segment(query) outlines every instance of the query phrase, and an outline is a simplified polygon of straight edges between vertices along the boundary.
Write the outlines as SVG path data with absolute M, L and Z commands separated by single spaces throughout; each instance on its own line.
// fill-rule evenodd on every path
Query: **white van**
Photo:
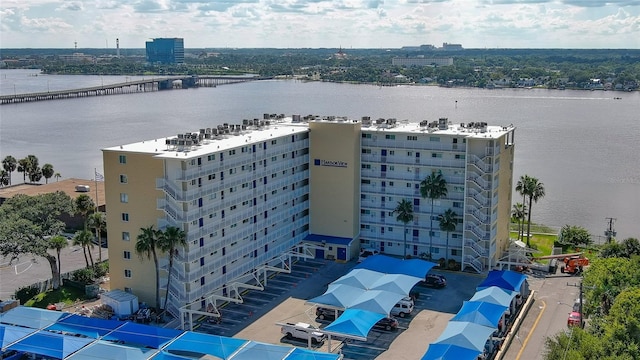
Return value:
M 390 315 L 395 316 L 397 316 L 403 318 L 411 314 L 414 308 L 414 304 L 413 300 L 410 299 L 412 298 L 405 297 L 396 304 L 394 306 L 391 310 Z

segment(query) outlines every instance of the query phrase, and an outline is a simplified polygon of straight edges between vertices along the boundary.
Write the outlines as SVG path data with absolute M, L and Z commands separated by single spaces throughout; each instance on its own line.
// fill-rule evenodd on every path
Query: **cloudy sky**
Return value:
M 183 37 L 187 48 L 219 47 L 338 48 L 395 48 L 425 44 L 441 46 L 443 42 L 458 43 L 469 48 L 640 48 L 640 0 L 0 0 L 0 48 L 73 48 L 76 41 L 79 48 L 114 48 L 118 37 L 121 48 L 144 48 L 146 39 L 157 37 Z

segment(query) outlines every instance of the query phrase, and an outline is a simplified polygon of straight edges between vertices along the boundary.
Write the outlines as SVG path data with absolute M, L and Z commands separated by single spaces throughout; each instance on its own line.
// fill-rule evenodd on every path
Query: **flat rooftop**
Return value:
M 358 120 L 345 117 L 327 116 L 322 117 L 313 115 L 302 117 L 295 115 L 288 117 L 281 115 L 274 119 L 264 120 L 243 120 L 241 124 L 231 124 L 217 125 L 213 128 L 203 128 L 166 137 L 106 148 L 102 151 L 115 151 L 154 154 L 157 158 L 173 159 L 177 157 L 183 159 L 189 159 L 265 141 L 283 136 L 308 132 L 308 122 L 353 123 L 361 123 L 362 131 L 369 132 L 383 132 L 435 134 L 476 138 L 498 138 L 515 128 L 512 124 L 505 126 L 490 126 L 485 123 L 454 124 L 448 121 L 440 126 L 437 121 L 410 122 L 409 120 L 384 119 L 370 120 L 366 118 Z

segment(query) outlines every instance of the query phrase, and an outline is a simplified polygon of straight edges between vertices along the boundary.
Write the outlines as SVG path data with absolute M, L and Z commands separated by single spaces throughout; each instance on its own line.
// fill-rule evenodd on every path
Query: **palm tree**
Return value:
M 28 164 L 28 160 L 27 158 L 23 158 L 23 159 L 18 160 L 17 171 L 23 173 L 23 182 L 26 182 L 26 176 L 28 172 L 29 165 Z
M 169 295 L 169 289 L 171 278 L 174 257 L 177 253 L 176 247 L 179 246 L 183 247 L 186 246 L 186 233 L 182 229 L 173 226 L 169 226 L 161 233 L 158 242 L 158 246 L 161 251 L 168 253 L 169 259 L 169 264 L 167 286 L 167 292 L 165 296 L 163 309 L 166 311 L 167 303 Z
M 517 181 L 515 190 L 523 197 L 522 205 L 526 204 L 526 185 L 530 178 L 528 175 L 522 175 L 518 181 Z M 521 220 L 519 228 L 521 232 L 520 234 L 519 232 L 519 238 L 524 239 L 524 223 L 525 219 L 524 215 L 521 219 Z
M 10 184 L 10 175 L 6 170 L 2 169 L 0 169 L 0 187 L 5 186 Z
M 403 223 L 404 242 L 403 245 L 403 259 L 406 259 L 406 241 L 407 231 L 406 227 L 408 223 L 412 221 L 414 217 L 413 214 L 413 205 L 409 200 L 403 199 L 397 205 L 393 212 L 397 215 L 396 220 Z
M 102 262 L 102 243 L 101 232 L 106 231 L 106 221 L 105 214 L 101 212 L 95 212 L 88 216 L 87 222 L 88 228 L 94 229 L 99 249 L 99 262 Z
M 57 235 L 49 239 L 49 248 L 56 250 L 57 258 L 57 272 L 58 284 L 62 283 L 61 282 L 61 264 L 60 255 L 62 249 L 68 246 L 68 242 L 66 238 L 60 235 Z M 55 287 L 54 285 L 54 289 L 56 289 Z
M 545 196 L 544 184 L 536 178 L 532 177 L 528 177 L 528 179 L 525 185 L 525 193 L 529 200 L 528 208 L 527 231 L 527 247 L 530 247 L 530 241 L 531 233 L 530 235 L 531 215 L 532 211 L 531 210 L 533 202 L 536 202 L 540 199 Z
M 420 191 L 422 198 L 427 198 L 431 199 L 430 225 L 429 238 L 429 256 L 431 259 L 432 245 L 433 221 L 433 213 L 434 201 L 438 199 L 447 195 L 447 184 L 440 170 L 438 173 L 434 172 L 426 178 L 420 183 Z
M 56 172 L 53 176 L 55 179 L 56 177 L 56 182 L 58 182 L 61 177 L 61 174 L 58 172 Z
M 158 260 L 156 250 L 159 237 L 159 231 L 155 230 L 152 225 L 145 228 L 141 228 L 135 246 L 135 250 L 140 259 L 153 259 L 155 269 L 156 283 L 155 291 L 156 293 L 156 308 L 159 312 L 160 306 L 159 287 L 159 275 Z
M 89 195 L 83 194 L 75 198 L 74 205 L 75 213 L 81 215 L 83 219 L 84 225 L 84 229 L 87 230 L 87 215 L 96 208 L 95 204 Z
M 447 209 L 443 214 L 439 215 L 439 226 L 441 231 L 445 231 L 447 235 L 446 240 L 446 247 L 445 260 L 448 261 L 449 245 L 449 233 L 455 230 L 458 223 L 458 218 L 456 213 L 451 209 Z
M 9 155 L 2 160 L 2 165 L 4 170 L 8 173 L 9 185 L 11 185 L 11 173 L 17 169 L 17 161 L 13 156 Z
M 53 165 L 46 163 L 48 164 L 44 164 L 41 170 L 42 174 L 45 179 L 45 183 L 48 184 L 48 179 L 52 177 L 54 174 L 54 172 Z
M 89 268 L 89 258 L 91 261 L 91 267 L 93 268 L 94 264 L 92 256 L 90 249 L 93 248 L 93 236 L 90 231 L 86 230 L 77 231 L 73 238 L 73 245 L 79 245 L 82 247 L 84 255 L 87 268 Z M 88 252 L 88 257 L 86 256 Z
M 523 203 L 515 203 L 517 204 L 513 205 L 512 211 L 512 215 L 513 219 L 517 220 L 518 224 L 518 240 L 521 240 L 521 236 L 523 231 L 523 221 L 526 216 L 527 212 L 526 207 Z

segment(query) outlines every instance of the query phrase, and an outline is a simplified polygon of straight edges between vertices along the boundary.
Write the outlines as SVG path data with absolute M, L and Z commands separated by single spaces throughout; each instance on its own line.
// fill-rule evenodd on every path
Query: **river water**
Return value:
M 102 148 L 148 139 L 153 139 L 224 123 L 240 123 L 243 118 L 259 118 L 265 113 L 334 115 L 358 118 L 362 116 L 404 119 L 415 122 L 446 117 L 455 122 L 485 121 L 491 125 L 516 125 L 516 159 L 514 165 L 514 183 L 523 174 L 537 177 L 544 185 L 547 194 L 533 206 L 532 221 L 556 227 L 567 224 L 585 227 L 596 236 L 602 235 L 607 225 L 606 218 L 616 218 L 617 238 L 640 237 L 640 93 L 531 89 L 512 89 L 488 90 L 472 88 L 456 89 L 422 86 L 385 87 L 285 80 L 271 80 L 216 87 L 16 104 L 0 106 L 0 159 L 10 154 L 19 159 L 29 154 L 37 155 L 41 164 L 51 163 L 63 178 L 74 177 L 92 179 L 94 168 L 102 169 Z M 41 75 L 35 70 L 0 70 L 0 95 L 93 86 L 127 81 L 143 77 L 107 76 L 63 76 Z M 21 174 L 13 173 L 14 183 L 22 180 Z M 522 201 L 514 191 L 514 201 Z

